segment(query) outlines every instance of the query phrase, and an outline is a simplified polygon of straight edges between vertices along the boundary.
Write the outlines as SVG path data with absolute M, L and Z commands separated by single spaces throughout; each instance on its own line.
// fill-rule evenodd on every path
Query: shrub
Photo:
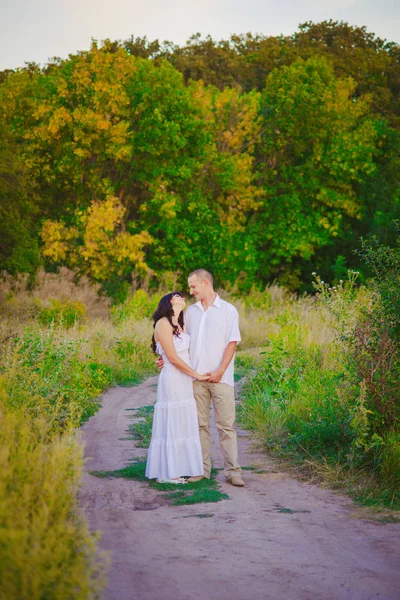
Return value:
M 154 356 L 152 352 L 148 340 L 144 343 L 139 339 L 137 334 L 132 333 L 130 334 L 123 334 L 114 340 L 113 353 L 116 358 L 113 369 L 115 380 L 121 385 L 131 385 L 138 382 L 144 375 L 155 374 L 155 367 Z
M 0 472 L 0 574 L 1 588 L 0 595 L 1 599 L 38 600 L 45 598 L 60 599 L 73 598 L 85 600 L 89 597 L 96 597 L 104 583 L 105 559 L 98 553 L 96 537 L 89 531 L 87 523 L 78 509 L 76 498 L 83 462 L 83 450 L 76 436 L 69 433 L 61 436 L 51 434 L 51 425 L 44 415 L 34 417 L 22 409 L 15 409 L 6 390 L 8 382 L 3 379 L 0 383 L 0 418 L 2 425 L 0 429 Z
M 394 503 L 399 498 L 400 482 L 400 431 L 390 430 L 384 437 L 382 441 L 381 452 L 380 472 L 382 477 L 382 486 L 390 503 Z
M 46 273 L 43 268 L 38 271 L 33 281 L 27 274 L 20 274 L 12 276 L 3 271 L 0 275 L 0 300 L 1 312 L 5 314 L 18 315 L 19 320 L 28 320 L 39 313 L 41 308 L 48 308 L 48 299 L 51 298 L 61 302 L 78 302 L 84 305 L 89 316 L 105 318 L 109 315 L 110 300 L 100 294 L 100 285 L 91 284 L 86 277 L 77 278 L 75 273 L 63 267 L 56 273 Z
M 336 349 L 334 345 L 323 350 L 317 344 L 305 348 L 302 328 L 291 325 L 283 327 L 277 340 L 271 341 L 257 372 L 244 387 L 247 407 L 245 415 L 256 414 L 270 425 L 265 431 L 267 443 L 274 448 L 284 445 L 286 449 L 298 453 L 307 453 L 317 456 L 323 454 L 328 457 L 335 457 L 349 449 L 353 435 L 349 425 L 350 419 L 350 406 L 343 402 L 343 396 L 339 392 L 343 375 L 343 371 L 336 357 Z
M 319 303 L 330 315 L 332 324 L 336 329 L 346 363 L 348 377 L 359 390 L 352 427 L 357 433 L 355 448 L 364 454 L 359 457 L 375 469 L 377 465 L 382 467 L 386 445 L 384 441 L 389 431 L 398 431 L 400 415 L 400 236 L 395 247 L 380 246 L 376 238 L 362 241 L 362 248 L 358 253 L 368 264 L 374 273 L 366 302 L 358 306 L 354 302 L 356 274 L 350 271 L 347 286 L 342 282 L 336 287 L 329 288 L 317 277 L 314 284 L 318 294 Z M 387 472 L 389 462 L 385 466 Z
M 400 235 L 398 234 L 396 246 L 392 248 L 384 245 L 379 245 L 378 240 L 374 237 L 367 241 L 362 239 L 362 248 L 358 253 L 373 271 L 374 277 L 371 283 L 373 294 L 371 303 L 363 312 L 353 340 L 350 349 L 355 371 L 360 379 L 365 382 L 367 391 L 373 410 L 379 417 L 376 421 L 381 423 L 380 431 L 390 429 L 394 426 L 399 426 L 400 420 Z
M 159 295 L 150 296 L 145 290 L 139 289 L 123 303 L 112 306 L 111 313 L 112 320 L 116 323 L 121 323 L 130 318 L 138 320 L 151 318 L 158 305 L 161 296 Z
M 79 355 L 84 339 L 59 339 L 53 329 L 44 331 L 36 327 L 26 330 L 21 338 L 17 341 L 13 358 L 14 362 L 13 373 L 9 380 L 11 400 L 15 406 L 25 407 L 32 414 L 46 414 L 53 423 L 54 428 L 61 429 L 72 426 L 77 426 L 96 412 L 99 406 L 98 395 L 113 382 L 113 375 L 110 367 L 91 361 L 89 356 L 84 362 Z
M 43 325 L 61 325 L 67 328 L 70 328 L 78 322 L 82 322 L 87 319 L 87 314 L 86 307 L 82 302 L 76 301 L 50 299 L 51 306 L 40 310 L 39 316 L 40 320 Z
M 357 306 L 354 300 L 356 275 L 350 271 L 347 285 L 342 282 L 336 287 L 329 288 L 317 277 L 314 284 L 318 292 L 318 304 L 327 311 L 342 349 L 347 378 L 355 390 L 353 418 L 350 424 L 354 433 L 353 448 L 353 458 L 373 473 L 381 492 L 373 494 L 390 503 L 397 503 L 400 499 L 400 487 L 399 483 L 400 463 L 399 431 L 400 413 L 400 237 L 395 248 L 380 245 L 375 237 L 367 241 L 362 239 L 362 248 L 358 253 L 367 262 L 374 273 L 365 301 Z
M 347 283 L 341 282 L 331 288 L 318 277 L 315 282 L 318 293 L 316 299 L 286 299 L 277 307 L 273 305 L 263 318 L 258 311 L 247 314 L 247 328 L 251 330 L 254 314 L 264 327 L 263 334 L 269 341 L 258 362 L 239 361 L 240 369 L 246 371 L 246 379 L 241 388 L 238 417 L 244 426 L 256 432 L 270 449 L 312 466 L 313 473 L 325 474 L 332 484 L 332 472 L 339 474 L 334 483 L 352 489 L 355 496 L 364 502 L 380 503 L 398 506 L 400 501 L 399 468 L 400 451 L 398 421 L 398 393 L 394 393 L 399 382 L 397 366 L 398 355 L 394 332 L 380 328 L 374 329 L 375 317 L 378 313 L 380 326 L 385 322 L 379 307 L 379 297 L 376 290 L 357 286 L 357 273 L 350 271 Z
M 400 342 L 400 223 L 396 221 L 397 235 L 396 247 L 392 247 L 379 244 L 378 240 L 375 235 L 370 240 L 361 239 L 361 249 L 356 251 L 372 270 L 374 277 L 371 283 L 376 294 L 375 300 L 372 310 L 381 320 L 386 326 L 390 336 L 398 342 Z
M 82 470 L 82 447 L 73 428 L 95 413 L 100 404 L 99 395 L 114 382 L 132 383 L 145 373 L 155 372 L 154 358 L 150 349 L 151 325 L 148 320 L 136 321 L 127 318 L 122 325 L 115 326 L 108 321 L 85 321 L 83 301 L 55 296 L 50 306 L 44 308 L 45 298 L 31 295 L 26 282 L 21 280 L 21 294 L 16 289 L 18 282 L 7 280 L 0 291 L 5 292 L 6 304 L 0 330 L 3 351 L 0 357 L 0 372 L 2 379 L 0 390 L 0 507 L 0 579 L 2 583 L 0 598 L 30 600 L 98 597 L 98 593 L 103 584 L 104 561 L 97 553 L 96 542 L 77 506 L 77 492 Z M 60 279 L 49 281 L 57 288 Z M 71 326 L 79 322 L 79 327 Z

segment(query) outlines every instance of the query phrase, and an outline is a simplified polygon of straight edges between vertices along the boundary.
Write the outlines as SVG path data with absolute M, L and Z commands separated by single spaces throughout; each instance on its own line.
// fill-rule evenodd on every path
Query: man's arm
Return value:
M 235 354 L 237 344 L 241 341 L 239 326 L 239 315 L 237 309 L 232 305 L 226 326 L 226 345 L 220 367 L 210 374 L 209 382 L 216 383 L 220 382 L 224 374 Z
M 237 342 L 233 341 L 229 342 L 224 351 L 223 357 L 220 365 L 217 370 L 211 373 L 208 381 L 211 383 L 219 383 L 221 380 L 232 359 L 234 355 L 236 350 Z

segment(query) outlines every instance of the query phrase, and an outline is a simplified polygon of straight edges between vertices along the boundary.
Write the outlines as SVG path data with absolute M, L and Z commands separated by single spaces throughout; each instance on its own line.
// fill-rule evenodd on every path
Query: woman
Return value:
M 185 306 L 185 300 L 180 293 L 174 292 L 163 296 L 153 316 L 154 324 L 154 333 L 152 343 L 153 350 L 162 356 L 164 364 L 159 380 L 157 391 L 157 400 L 155 406 L 151 441 L 148 454 L 146 469 L 146 478 L 156 478 L 159 483 L 187 483 L 181 476 L 203 476 L 203 465 L 196 405 L 193 393 L 193 379 L 208 381 L 208 375 L 201 375 L 192 369 L 189 356 L 190 336 L 184 332 L 183 310 Z

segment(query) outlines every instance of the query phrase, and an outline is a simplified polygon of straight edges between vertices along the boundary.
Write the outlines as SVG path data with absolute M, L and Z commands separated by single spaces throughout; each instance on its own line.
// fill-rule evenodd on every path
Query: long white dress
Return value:
M 197 410 L 193 392 L 193 379 L 170 363 L 161 344 L 157 342 L 157 352 L 163 357 L 164 365 L 159 378 L 152 430 L 152 435 L 148 455 L 146 469 L 146 477 L 151 478 L 170 479 L 182 476 L 196 476 L 203 475 L 203 464 L 199 433 Z M 190 343 L 190 335 L 184 332 L 178 336 L 173 335 L 173 342 L 178 356 L 185 362 L 190 365 L 189 349 Z

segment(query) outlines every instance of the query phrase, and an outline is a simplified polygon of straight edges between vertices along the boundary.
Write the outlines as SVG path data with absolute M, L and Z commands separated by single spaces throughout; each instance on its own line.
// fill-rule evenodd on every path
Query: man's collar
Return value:
M 213 306 L 217 307 L 215 308 L 220 308 L 221 306 L 221 299 L 217 293 L 213 303 L 211 304 L 209 308 L 210 308 Z M 204 312 L 205 312 L 202 304 L 201 301 L 197 301 L 199 302 L 196 302 L 195 306 L 197 306 Z
M 216 294 L 216 297 L 213 303 L 214 306 L 218 308 L 222 307 L 221 306 L 221 300 L 218 294 Z

